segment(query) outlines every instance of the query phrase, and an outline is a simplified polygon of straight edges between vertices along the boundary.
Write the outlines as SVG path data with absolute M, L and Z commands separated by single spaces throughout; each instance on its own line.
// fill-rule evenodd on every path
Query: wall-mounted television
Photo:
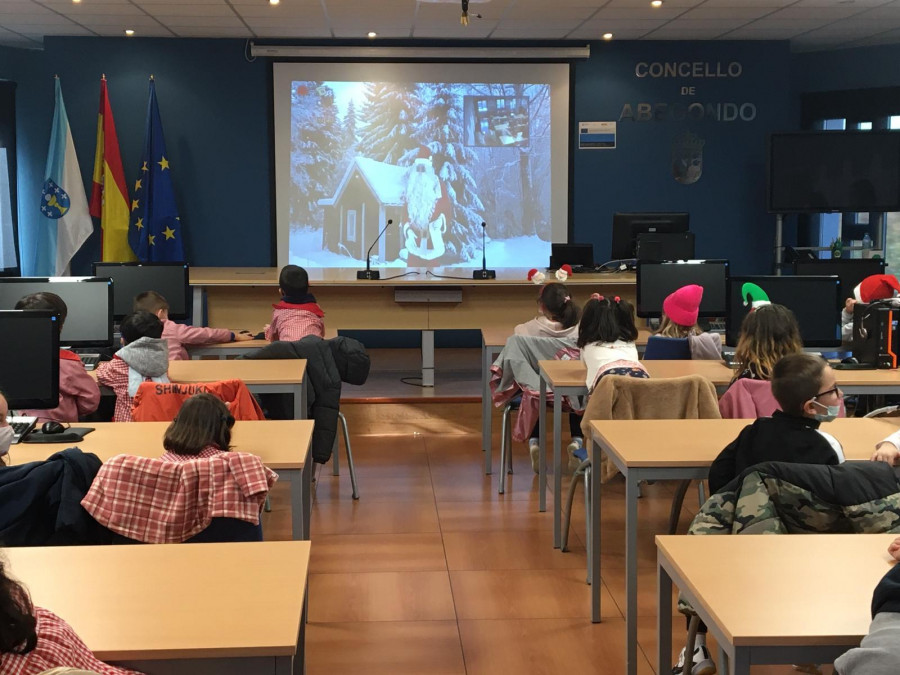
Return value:
M 900 211 L 900 131 L 824 131 L 818 132 L 777 133 L 770 135 L 767 169 L 768 210 L 773 213 L 798 213 Z

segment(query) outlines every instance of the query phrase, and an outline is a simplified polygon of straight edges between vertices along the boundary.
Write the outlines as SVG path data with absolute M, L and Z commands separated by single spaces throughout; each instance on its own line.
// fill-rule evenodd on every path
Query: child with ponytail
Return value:
M 514 330 L 514 335 L 563 338 L 576 338 L 580 312 L 566 286 L 561 283 L 550 283 L 543 286 L 537 301 L 539 314 L 533 319 L 525 323 L 517 325 Z

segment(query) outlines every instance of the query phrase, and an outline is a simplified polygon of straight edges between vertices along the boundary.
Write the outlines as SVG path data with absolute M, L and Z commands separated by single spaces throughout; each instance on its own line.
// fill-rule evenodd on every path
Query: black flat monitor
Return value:
M 56 408 L 59 404 L 59 340 L 58 319 L 51 310 L 1 310 L 0 315 L 0 389 L 6 398 L 10 409 L 33 408 Z
M 594 267 L 593 244 L 563 244 L 551 243 L 551 255 L 549 263 L 549 269 L 557 269 L 564 264 L 568 264 L 573 267 Z
M 91 347 L 112 347 L 113 331 L 112 300 L 113 296 L 112 282 L 109 278 L 93 277 L 18 277 L 14 278 L 0 278 L 0 310 L 14 309 L 16 303 L 24 296 L 43 291 L 58 294 L 67 305 L 67 314 L 59 344 L 78 348 Z
M 695 241 L 693 232 L 661 233 L 639 233 L 636 238 L 636 253 L 635 257 L 639 260 L 660 261 L 692 260 L 695 256 Z
M 667 233 L 686 232 L 689 228 L 689 213 L 648 212 L 644 213 L 624 213 L 618 212 L 613 214 L 611 256 L 610 260 L 624 260 L 636 258 L 637 235 L 643 233 Z
M 638 260 L 637 266 L 637 316 L 647 318 L 661 318 L 663 300 L 677 289 L 690 284 L 696 284 L 702 286 L 704 290 L 700 306 L 699 317 L 724 317 L 727 312 L 727 281 L 729 277 L 729 260 L 696 260 L 660 262 Z
M 729 308 L 726 317 L 726 345 L 736 346 L 740 331 L 741 323 L 752 307 L 745 306 L 741 291 L 744 283 L 752 282 L 764 290 L 772 303 L 783 305 L 791 310 L 797 318 L 804 346 L 819 348 L 840 346 L 841 342 L 841 330 L 840 311 L 843 304 L 843 293 L 839 276 L 737 276 L 729 278 Z
M 830 259 L 798 260 L 793 263 L 793 270 L 795 275 L 808 276 L 836 275 L 840 278 L 842 291 L 845 297 L 852 297 L 854 289 L 865 278 L 872 275 L 884 274 L 886 264 L 884 259 Z
M 179 262 L 165 263 L 116 262 L 94 262 L 93 267 L 94 276 L 107 277 L 113 279 L 113 317 L 118 320 L 131 313 L 135 296 L 146 291 L 156 291 L 166 298 L 169 305 L 169 318 L 176 320 L 188 318 L 190 304 L 189 265 Z

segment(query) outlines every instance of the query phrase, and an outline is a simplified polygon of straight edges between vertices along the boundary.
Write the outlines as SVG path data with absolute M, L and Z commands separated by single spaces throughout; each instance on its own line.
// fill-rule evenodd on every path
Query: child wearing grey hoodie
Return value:
M 141 383 L 145 381 L 168 382 L 168 350 L 166 340 L 161 339 L 163 325 L 158 317 L 148 311 L 136 311 L 123 319 L 120 325 L 120 330 L 123 347 L 118 350 L 111 361 L 101 364 L 96 370 L 98 383 L 112 389 L 116 395 L 116 402 L 113 421 L 132 421 L 133 400 Z

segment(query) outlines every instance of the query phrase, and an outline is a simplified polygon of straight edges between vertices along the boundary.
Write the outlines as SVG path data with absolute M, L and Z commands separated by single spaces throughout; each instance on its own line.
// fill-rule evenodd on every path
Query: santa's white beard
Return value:
M 441 195 L 440 183 L 431 165 L 426 165 L 426 171 L 420 172 L 415 169 L 421 165 L 416 164 L 411 170 L 406 189 L 406 201 L 407 211 L 411 228 L 420 236 L 427 232 L 428 225 L 432 218 L 435 206 Z

